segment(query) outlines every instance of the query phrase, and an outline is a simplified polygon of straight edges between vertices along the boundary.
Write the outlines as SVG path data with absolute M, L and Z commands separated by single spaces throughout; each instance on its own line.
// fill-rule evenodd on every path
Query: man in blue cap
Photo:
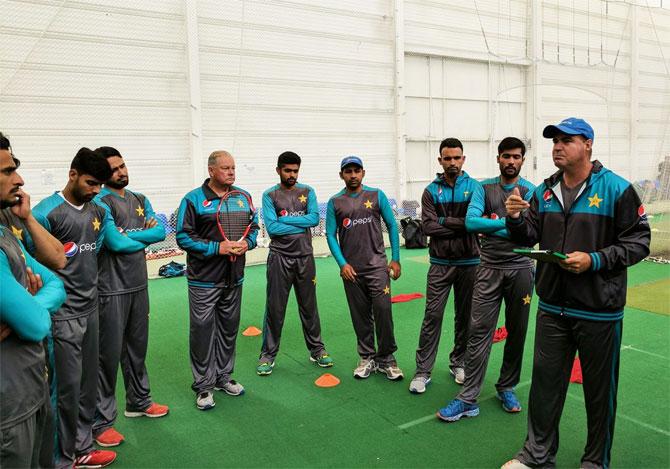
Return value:
M 552 158 L 558 171 L 538 186 L 529 203 L 517 193 L 508 196 L 506 224 L 512 240 L 521 244 L 565 253 L 568 258 L 557 263 L 537 262 L 536 291 L 539 298 L 532 379 L 529 401 L 528 433 L 524 447 L 504 468 L 554 467 L 559 441 L 559 423 L 567 392 L 572 365 L 577 351 L 581 360 L 588 431 L 586 446 L 581 461 L 581 468 L 605 468 L 609 466 L 614 428 L 623 314 L 626 298 L 627 268 L 644 259 L 649 253 L 650 230 L 641 201 L 630 183 L 606 168 L 597 160 L 591 161 L 594 133 L 592 127 L 583 119 L 570 118 L 544 129 L 543 136 L 553 140 Z
M 381 190 L 362 185 L 365 174 L 362 161 L 358 156 L 347 156 L 341 162 L 340 176 L 347 186 L 330 199 L 327 207 L 326 228 L 328 245 L 340 268 L 351 316 L 357 339 L 359 362 L 354 372 L 354 378 L 367 379 L 373 371 L 378 371 L 385 374 L 389 380 L 401 380 L 403 375 L 393 355 L 397 348 L 394 336 L 389 276 L 397 281 L 401 274 L 399 259 L 399 235 L 392 209 L 385 194 Z M 392 259 L 389 264 L 386 256 L 381 224 L 382 218 L 387 228 L 392 250 Z M 375 333 L 378 344 L 375 349 Z

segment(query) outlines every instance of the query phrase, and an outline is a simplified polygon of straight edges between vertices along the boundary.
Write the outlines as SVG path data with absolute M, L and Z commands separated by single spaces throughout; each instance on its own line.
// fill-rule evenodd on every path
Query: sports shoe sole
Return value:
M 453 417 L 445 417 L 441 415 L 439 411 L 435 414 L 440 420 L 448 422 L 454 422 L 466 417 L 475 417 L 479 415 L 479 408 L 473 410 L 465 411 Z
M 216 391 L 222 391 L 231 396 L 240 396 L 244 394 L 245 392 L 245 390 L 243 388 L 241 392 L 237 393 L 232 393 L 227 390 L 228 389 L 216 387 L 213 389 Z
M 211 404 L 213 405 L 201 406 L 197 404 L 196 405 L 196 406 L 199 410 L 204 411 L 209 410 L 215 407 L 216 404 L 215 403 Z
M 121 442 L 115 443 L 103 443 L 99 441 L 96 439 L 94 439 L 95 442 L 98 446 L 107 448 L 110 447 L 116 447 L 122 444 L 124 440 L 119 441 Z
M 395 381 L 399 381 L 404 379 L 404 374 L 400 374 L 396 375 L 395 376 L 391 375 L 382 369 L 377 369 L 377 372 L 380 373 L 384 374 L 386 376 L 388 380 Z
M 522 408 L 521 407 L 517 408 L 510 409 L 506 407 L 502 399 L 499 395 L 496 394 L 496 398 L 501 402 L 503 410 L 508 413 L 517 413 L 521 412 Z
M 432 381 L 430 378 L 425 382 L 423 390 L 419 390 L 415 388 L 412 388 L 411 383 L 410 385 L 409 392 L 412 394 L 421 394 L 425 393 L 427 387 Z
M 128 418 L 146 417 L 153 418 L 158 418 L 166 416 L 169 412 L 169 411 L 159 414 L 151 414 L 139 411 L 140 412 L 130 411 L 124 411 L 124 416 Z
M 334 363 L 332 362 L 331 362 L 327 364 L 322 364 L 318 362 L 318 360 L 310 356 L 309 359 L 312 363 L 316 363 L 319 367 L 323 368 L 327 368 L 332 367 Z
M 270 365 L 270 370 L 268 371 L 258 371 L 258 369 L 256 370 L 256 374 L 260 376 L 266 376 L 272 374 L 275 364 L 273 361 Z
M 461 380 L 457 379 L 456 374 L 450 369 L 449 368 L 449 372 L 452 377 L 453 377 L 456 384 L 462 385 L 464 384 L 464 380 Z
M 359 373 L 354 372 L 354 378 L 359 379 L 366 379 L 376 370 L 366 370 L 365 372 Z

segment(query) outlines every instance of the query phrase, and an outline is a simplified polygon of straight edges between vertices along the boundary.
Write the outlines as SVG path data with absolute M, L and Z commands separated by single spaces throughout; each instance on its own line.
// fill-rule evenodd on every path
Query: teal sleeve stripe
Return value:
M 379 204 L 381 212 L 381 215 L 387 227 L 391 248 L 393 261 L 399 262 L 400 258 L 399 248 L 400 244 L 399 237 L 399 232 L 393 211 L 393 210 L 384 192 L 380 190 L 378 192 Z
M 304 229 L 313 227 L 319 224 L 319 218 L 318 204 L 314 192 L 311 188 L 308 194 L 307 209 L 307 214 L 302 216 L 290 216 L 280 217 L 279 221 Z
M 594 252 L 589 254 L 591 258 L 592 262 L 591 269 L 592 271 L 596 271 L 600 270 L 602 266 L 600 256 L 597 252 Z
M 327 206 L 326 223 L 326 230 L 328 246 L 331 252 L 339 266 L 342 267 L 347 263 L 340 248 L 337 238 L 337 224 L 333 200 L 330 199 Z
M 257 245 L 257 239 L 259 228 L 259 217 L 258 210 L 255 210 L 253 214 L 251 228 L 248 234 L 245 239 L 248 245 L 248 249 L 254 249 Z
M 298 228 L 279 221 L 276 212 L 276 210 L 273 199 L 269 196 L 270 191 L 266 191 L 263 195 L 262 202 L 263 218 L 265 227 L 270 237 L 287 235 L 300 234 L 304 233 L 304 229 Z
M 39 342 L 47 336 L 51 326 L 51 320 L 48 310 L 35 299 L 13 276 L 6 254 L 0 249 L 0 285 L 2 285 L 2 293 L 0 297 L 0 322 L 7 324 L 21 339 L 33 342 Z
M 35 259 L 22 247 L 26 261 L 27 266 L 30 267 L 34 274 L 39 274 L 44 284 L 34 297 L 37 302 L 51 313 L 55 313 L 61 306 L 64 302 L 66 298 L 66 294 L 63 283 L 57 275 L 46 267 L 41 264 Z
M 156 215 L 148 198 L 145 197 L 145 220 L 153 219 L 157 221 L 157 225 L 152 228 L 146 229 L 139 231 L 132 231 L 127 233 L 128 237 L 135 241 L 143 243 L 147 246 L 153 243 L 162 241 L 166 238 L 165 228 L 161 222 L 156 219 Z
M 201 240 L 192 239 L 192 232 L 190 228 L 195 220 L 190 220 L 194 215 L 187 216 L 187 208 L 191 208 L 192 212 L 195 210 L 186 196 L 181 202 L 179 207 L 178 214 L 176 232 L 176 240 L 179 246 L 184 250 L 202 254 L 207 257 L 218 254 L 219 246 L 219 242 L 211 241 L 206 242 Z
M 465 221 L 465 225 L 468 232 L 475 232 L 479 233 L 492 234 L 498 231 L 505 229 L 505 218 L 497 219 L 496 220 L 479 217 L 467 217 Z
M 121 234 L 117 228 L 108 205 L 100 201 L 94 201 L 95 204 L 103 208 L 105 214 L 101 229 L 98 235 L 97 243 L 103 243 L 106 248 L 113 252 L 122 253 L 131 253 L 139 251 L 143 251 L 145 247 L 144 243 L 139 242 Z

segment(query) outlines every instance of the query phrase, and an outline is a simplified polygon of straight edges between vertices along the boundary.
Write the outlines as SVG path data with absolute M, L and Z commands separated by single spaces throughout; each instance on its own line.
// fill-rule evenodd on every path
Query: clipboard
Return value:
M 544 262 L 557 263 L 563 260 L 567 259 L 567 255 L 562 253 L 549 250 L 520 249 L 514 249 L 513 252 L 519 254 L 535 259 L 539 261 Z

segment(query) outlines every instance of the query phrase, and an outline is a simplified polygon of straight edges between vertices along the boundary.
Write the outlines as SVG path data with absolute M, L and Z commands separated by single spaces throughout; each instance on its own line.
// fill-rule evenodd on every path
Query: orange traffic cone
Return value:
M 256 336 L 263 334 L 261 333 L 263 332 L 254 326 L 250 326 L 241 333 L 243 334 L 241 335 L 249 337 Z
M 583 380 L 582 379 L 582 373 L 581 364 L 579 358 L 580 357 L 576 357 L 573 363 L 573 367 L 571 373 L 570 382 L 572 383 L 576 383 L 581 384 Z
M 335 376 L 329 373 L 325 373 L 319 377 L 315 382 L 316 386 L 325 388 L 337 386 L 341 381 Z

